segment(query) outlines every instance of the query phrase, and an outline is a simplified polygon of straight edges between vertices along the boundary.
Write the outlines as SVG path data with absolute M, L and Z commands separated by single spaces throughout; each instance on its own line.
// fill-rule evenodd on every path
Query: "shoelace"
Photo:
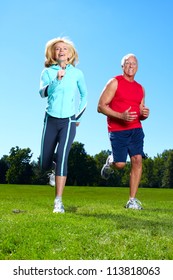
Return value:
M 142 204 L 139 200 L 135 198 L 134 201 L 141 206 Z

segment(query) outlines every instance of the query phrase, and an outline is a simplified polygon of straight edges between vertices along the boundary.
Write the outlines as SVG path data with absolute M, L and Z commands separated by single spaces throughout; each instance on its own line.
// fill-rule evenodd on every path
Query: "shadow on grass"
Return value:
M 78 207 L 72 206 L 68 208 L 66 212 L 70 213 L 75 213 L 75 215 L 80 216 L 86 218 L 95 218 L 98 220 L 102 220 L 102 222 L 107 222 L 111 221 L 111 224 L 115 225 L 116 229 L 134 230 L 149 230 L 153 232 L 158 232 L 159 230 L 164 231 L 168 236 L 172 232 L 173 220 L 168 216 L 165 220 L 165 217 L 161 218 L 158 214 L 164 214 L 173 212 L 173 210 L 171 209 L 157 209 L 159 208 L 151 209 L 147 209 L 139 211 L 138 211 L 131 209 L 124 209 L 124 212 L 120 214 L 120 213 L 77 213 Z M 151 215 L 148 214 L 150 211 Z M 157 215 L 154 214 L 156 213 Z
M 150 209 L 152 208 L 149 209 L 145 208 L 145 210 L 152 212 L 156 212 L 160 213 L 158 212 L 163 213 L 169 212 L 167 213 L 171 212 L 170 213 L 172 212 L 173 214 L 173 209 L 164 209 L 156 208 Z
M 66 210 L 67 213 L 76 213 L 78 209 L 78 207 L 76 206 L 69 206 L 71 207 L 67 207 Z

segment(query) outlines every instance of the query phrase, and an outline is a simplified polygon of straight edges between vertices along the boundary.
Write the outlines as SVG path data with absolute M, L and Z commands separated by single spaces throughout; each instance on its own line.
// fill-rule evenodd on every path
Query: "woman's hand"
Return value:
M 63 70 L 59 70 L 57 74 L 57 79 L 60 80 L 64 77 L 65 73 L 65 70 L 61 69 Z

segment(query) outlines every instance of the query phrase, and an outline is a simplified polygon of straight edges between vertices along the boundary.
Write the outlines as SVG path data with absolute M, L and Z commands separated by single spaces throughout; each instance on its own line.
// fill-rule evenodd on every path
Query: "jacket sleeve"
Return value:
M 76 115 L 76 119 L 79 123 L 80 122 L 82 114 L 83 114 L 86 108 L 87 104 L 87 97 L 88 95 L 87 88 L 84 77 L 83 73 L 80 71 L 78 82 L 77 81 L 80 97 L 78 109 L 78 111 Z
M 55 89 L 61 82 L 61 81 L 56 78 L 56 77 L 52 80 L 49 75 L 49 73 L 47 69 L 46 69 L 42 71 L 40 79 L 40 87 L 39 91 L 40 95 L 42 98 L 47 97 L 47 96 L 52 94 L 52 93 Z

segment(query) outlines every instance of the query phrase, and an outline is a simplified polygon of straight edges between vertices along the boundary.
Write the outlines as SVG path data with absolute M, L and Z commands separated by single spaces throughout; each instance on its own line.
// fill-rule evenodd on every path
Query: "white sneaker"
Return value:
M 142 209 L 142 204 L 138 199 L 134 198 L 133 198 L 129 200 L 126 205 L 125 208 L 131 209 L 142 210 L 143 208 Z
M 114 171 L 113 170 L 110 166 L 113 162 L 113 155 L 111 155 L 113 154 L 109 155 L 107 159 L 105 164 L 103 166 L 101 170 L 101 177 L 106 180 L 108 180 L 110 176 Z
M 53 213 L 64 213 L 65 212 L 63 203 L 62 202 L 60 199 L 55 199 L 54 202 L 54 206 Z
M 114 155 L 110 154 L 107 159 L 106 161 L 106 165 L 110 165 L 109 166 L 113 163 L 113 156 Z
M 55 187 L 55 174 L 54 170 L 51 171 L 53 172 L 48 174 L 49 178 L 49 184 L 51 187 Z

